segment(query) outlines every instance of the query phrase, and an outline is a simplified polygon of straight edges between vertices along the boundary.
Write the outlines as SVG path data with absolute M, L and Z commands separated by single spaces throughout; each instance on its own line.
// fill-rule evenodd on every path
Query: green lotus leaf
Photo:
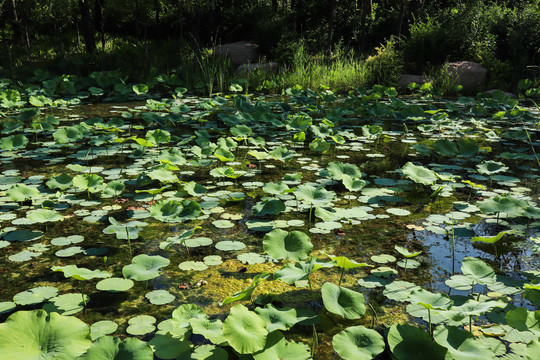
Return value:
M 133 85 L 132 88 L 133 92 L 137 95 L 142 95 L 146 94 L 149 90 L 149 87 L 145 84 L 135 84 L 137 85 Z
M 39 223 L 54 222 L 61 221 L 65 218 L 56 210 L 44 209 L 37 209 L 35 210 L 31 210 L 26 213 L 26 218 L 34 222 Z
M 4 240 L 11 242 L 19 242 L 34 241 L 39 239 L 43 236 L 43 232 L 39 231 L 19 230 L 17 231 L 12 231 L 7 233 L 3 235 Z
M 103 178 L 96 174 L 81 174 L 75 176 L 72 181 L 73 185 L 77 188 L 82 191 L 86 190 L 93 193 L 97 192 L 102 190 L 103 184 Z
M 311 359 L 310 350 L 308 346 L 302 343 L 298 343 L 291 341 L 287 341 L 279 331 L 275 331 L 268 334 L 265 345 L 263 349 L 253 354 L 253 360 L 273 360 L 277 359 L 288 360 L 306 360 Z
M 43 359 L 70 360 L 74 359 L 85 352 L 91 345 L 89 326 L 77 318 L 64 316 L 54 313 L 49 314 L 41 309 L 31 311 L 19 311 L 9 316 L 7 320 L 0 325 L 0 347 L 3 358 L 13 360 Z
M 60 295 L 50 299 L 42 308 L 49 313 L 58 313 L 62 315 L 72 315 L 77 313 L 83 310 L 86 302 L 87 304 L 90 300 L 90 297 L 79 293 L 72 293 Z
M 153 316 L 145 315 L 140 315 L 132 318 L 127 321 L 129 325 L 126 329 L 126 332 L 131 335 L 144 335 L 153 332 L 155 329 L 155 325 L 156 320 Z
M 57 176 L 50 179 L 46 184 L 50 189 L 58 189 L 62 191 L 66 190 L 72 186 L 73 184 L 73 178 L 66 174 L 62 174 Z
M 524 354 L 527 360 L 536 360 L 538 357 L 539 352 L 540 354 L 540 341 L 538 340 L 532 340 L 532 341 L 528 343 L 525 349 L 525 354 Z
M 276 160 L 284 162 L 290 162 L 297 154 L 295 151 L 287 149 L 285 146 L 279 146 L 274 149 L 268 153 L 274 160 Z
M 399 301 L 408 301 L 409 298 L 409 294 L 416 290 L 420 290 L 420 287 L 412 283 L 404 281 L 395 281 L 385 286 L 385 290 L 383 291 L 383 295 L 392 300 Z
M 236 251 L 243 250 L 246 246 L 243 242 L 237 241 L 221 241 L 215 244 L 215 248 L 222 251 Z
M 255 308 L 255 312 L 262 318 L 267 322 L 267 329 L 269 333 L 271 333 L 276 330 L 288 330 L 297 323 L 296 309 L 290 308 L 276 308 L 271 304 L 267 304 L 265 308 L 261 308 L 259 307 Z
M 213 243 L 212 239 L 205 237 L 195 237 L 197 238 L 192 238 L 184 240 L 184 244 L 185 246 L 190 248 L 194 248 L 211 245 Z
M 371 256 L 371 260 L 377 263 L 382 264 L 391 263 L 396 261 L 396 259 L 394 256 L 387 254 L 380 254 L 382 255 L 377 255 Z
M 138 221 L 132 221 L 122 224 L 112 217 L 109 217 L 108 219 L 111 225 L 102 230 L 103 233 L 108 234 L 115 234 L 116 238 L 120 240 L 133 240 L 138 239 L 140 233 L 143 229 L 144 226 L 148 225 L 147 223 Z
M 55 252 L 55 256 L 62 257 L 69 257 L 73 256 L 77 254 L 80 254 L 84 252 L 84 248 L 77 246 L 72 246 Z
M 225 177 L 229 178 L 234 179 L 238 178 L 243 175 L 243 172 L 236 172 L 233 168 L 229 166 L 230 167 L 218 167 L 211 170 L 210 173 L 211 176 L 221 178 Z
M 344 256 L 337 256 L 329 254 L 324 254 L 327 256 L 336 264 L 339 268 L 347 270 L 359 267 L 361 267 L 372 266 L 365 263 L 359 263 Z
M 347 360 L 367 360 L 372 359 L 382 352 L 384 351 L 385 345 L 383 337 L 376 331 L 362 326 L 353 326 L 347 328 L 334 336 L 332 340 L 332 344 L 334 349 L 341 358 Z
M 169 265 L 170 261 L 166 258 L 162 257 L 158 255 L 154 256 L 150 256 L 145 254 L 141 254 L 136 256 L 132 260 L 132 264 L 127 265 L 123 267 L 122 272 L 123 276 L 128 279 L 132 279 L 136 281 L 144 281 L 152 279 L 158 277 L 160 274 L 160 269 Z
M 411 252 L 405 248 L 398 245 L 395 245 L 394 248 L 402 255 L 407 258 L 410 258 L 415 257 L 421 254 L 422 252 L 423 251 Z
M 483 200 L 477 203 L 476 205 L 482 212 L 486 214 L 495 213 L 505 213 L 509 215 L 514 217 L 524 215 L 525 209 L 529 204 L 525 201 L 515 198 L 509 195 L 497 195 L 495 197 Z
M 447 310 L 452 306 L 453 302 L 446 293 L 433 293 L 423 289 L 413 290 L 409 295 L 408 300 L 413 304 L 418 304 L 428 309 L 435 310 Z
M 456 156 L 459 152 L 457 145 L 451 141 L 446 139 L 438 139 L 434 144 L 434 150 L 439 154 L 445 156 Z
M 284 203 L 280 200 L 272 199 L 274 200 L 264 200 L 259 202 L 253 206 L 252 210 L 255 216 L 262 217 L 266 215 L 278 215 L 285 211 L 286 207 Z
M 84 237 L 80 235 L 69 235 L 71 236 L 63 237 L 59 237 L 51 239 L 51 245 L 58 246 L 65 246 L 80 243 L 84 241 Z
M 462 275 L 454 275 L 447 280 L 446 279 L 445 284 L 450 287 L 457 290 L 471 290 L 475 282 L 470 278 L 466 276 Z
M 226 340 L 223 335 L 223 325 L 222 321 L 218 319 L 198 318 L 190 318 L 189 321 L 193 334 L 198 334 L 203 336 L 210 341 L 215 344 L 221 344 L 227 341 Z
M 191 271 L 189 270 L 198 271 L 202 271 L 208 269 L 208 267 L 204 262 L 198 261 L 184 261 L 178 265 L 178 268 L 185 271 Z
M 316 139 L 312 141 L 309 145 L 310 150 L 317 152 L 325 153 L 326 152 L 330 149 L 331 145 L 323 139 L 321 138 L 316 138 Z
M 13 300 L 16 304 L 25 306 L 26 305 L 33 305 L 41 303 L 45 301 L 58 295 L 58 289 L 54 287 L 46 286 L 44 287 L 38 287 L 22 292 L 16 294 L 13 298 Z
M 480 164 L 476 166 L 477 169 L 480 174 L 490 175 L 490 176 L 494 174 L 507 171 L 509 168 L 504 165 L 503 163 L 489 160 L 490 161 L 485 161 Z
M 462 262 L 461 270 L 463 274 L 472 280 L 476 283 L 485 285 L 494 283 L 496 281 L 495 274 L 493 268 L 483 261 L 477 258 L 471 257 L 465 257 Z
M 0 149 L 5 150 L 11 151 L 12 150 L 17 150 L 24 149 L 28 143 L 29 141 L 27 137 L 22 134 L 16 134 L 18 135 L 13 135 L 5 137 L 1 139 L 0 140 Z
M 255 313 L 250 311 L 244 306 L 239 304 L 232 307 L 228 316 L 223 325 L 223 335 L 233 349 L 242 354 L 247 354 L 262 350 L 265 346 L 268 333 L 266 329 L 266 322 L 259 316 Z
M 476 242 L 478 241 L 482 242 L 489 243 L 493 244 L 500 240 L 507 232 L 506 231 L 502 231 L 497 234 L 497 235 L 489 237 L 475 237 L 471 238 L 471 241 Z
M 329 204 L 336 199 L 336 192 L 326 190 L 324 187 L 320 186 L 316 188 L 310 185 L 303 184 L 299 186 L 294 190 L 294 194 L 298 200 L 307 202 L 312 205 L 317 206 L 324 206 Z
M 235 137 L 242 138 L 242 139 L 252 135 L 253 133 L 252 129 L 249 127 L 245 125 L 234 125 L 236 126 L 230 128 L 230 130 L 231 134 L 235 136 Z
M 470 332 L 456 328 L 458 327 L 448 326 L 439 326 L 434 332 L 433 336 L 435 341 L 440 345 L 444 347 L 449 351 L 447 357 L 458 360 L 465 359 L 494 359 L 495 355 L 492 350 L 483 345 L 480 341 L 476 341 L 474 335 Z
M 288 232 L 281 229 L 275 229 L 265 235 L 263 239 L 263 245 L 264 251 L 274 258 L 279 259 L 292 260 L 296 261 L 306 259 L 310 254 L 313 248 L 313 246 L 308 235 L 300 231 L 296 231 Z
M 237 255 L 237 260 L 238 260 L 245 264 L 249 264 L 252 265 L 265 263 L 267 260 L 265 257 L 259 254 L 248 252 L 250 253 L 245 253 Z
M 111 334 L 115 332 L 118 328 L 118 324 L 112 321 L 108 320 L 104 320 L 93 323 L 90 327 L 91 335 L 91 336 L 93 340 L 95 340 L 103 336 Z
M 216 149 L 213 155 L 219 160 L 223 162 L 227 162 L 234 161 L 235 159 L 235 155 L 230 151 L 226 149 L 222 148 L 217 148 L 219 149 Z
M 422 329 L 409 325 L 394 325 L 389 329 L 387 337 L 390 349 L 395 357 L 399 360 L 444 360 L 448 349 L 432 341 L 430 335 Z
M 157 180 L 163 183 L 178 183 L 179 181 L 178 177 L 170 170 L 165 166 L 160 166 L 155 168 L 151 171 L 146 174 L 149 178 L 153 180 Z
M 227 360 L 229 355 L 228 355 L 227 351 L 222 348 L 213 345 L 207 344 L 197 346 L 190 356 L 190 359 L 197 360 Z
M 335 162 L 330 162 L 323 173 L 321 172 L 320 176 L 328 176 L 335 180 L 342 180 L 344 174 L 354 178 L 358 179 L 362 177 L 362 173 L 357 165 L 349 163 Z
M 156 334 L 149 342 L 149 344 L 154 351 L 156 356 L 161 359 L 191 359 L 190 355 L 192 351 L 193 344 L 189 340 L 182 337 L 178 337 L 169 332 L 163 334 L 161 333 Z
M 435 172 L 429 169 L 422 166 L 418 166 L 408 161 L 401 169 L 404 175 L 408 178 L 412 180 L 416 183 L 419 183 L 428 186 L 432 185 L 438 180 L 437 176 Z
M 363 189 L 367 184 L 367 181 L 359 179 L 360 178 L 353 177 L 347 174 L 343 174 L 341 178 L 343 184 L 347 190 L 352 191 L 359 191 Z
M 35 252 L 27 250 L 23 250 L 23 251 L 17 253 L 9 256 L 8 258 L 10 261 L 17 262 L 23 262 L 28 261 L 35 257 L 39 256 L 43 253 L 39 252 Z
M 383 130 L 381 126 L 377 125 L 365 125 L 363 126 L 362 127 L 362 135 L 367 138 L 370 139 L 375 139 L 381 135 L 382 135 Z
M 506 320 L 508 325 L 520 331 L 540 331 L 540 310 L 532 311 L 528 310 L 523 307 L 520 307 L 515 309 L 511 310 L 506 313 Z
M 183 188 L 189 195 L 194 196 L 201 196 L 205 194 L 207 190 L 207 188 L 193 181 L 183 184 Z
M 362 278 L 357 281 L 357 283 L 361 286 L 367 288 L 372 288 L 381 287 L 389 284 L 390 282 L 391 281 L 382 278 L 371 276 L 369 277 Z
M 65 266 L 55 266 L 51 267 L 51 270 L 56 272 L 57 271 L 63 272 L 66 278 L 70 277 L 79 280 L 89 280 L 97 278 L 107 278 L 112 276 L 112 274 L 105 271 L 97 270 L 92 270 L 85 268 L 80 268 L 75 265 L 67 265 Z
M 153 352 L 148 343 L 147 343 L 136 338 L 127 338 L 121 341 L 119 338 L 110 336 L 102 336 L 95 341 L 85 354 L 77 360 L 150 360 L 154 359 Z
M 157 145 L 158 144 L 163 143 L 167 143 L 171 141 L 171 136 L 169 132 L 165 130 L 159 129 L 154 129 L 156 130 L 151 130 L 147 132 L 145 138 L 149 141 Z
M 525 291 L 524 292 L 524 296 L 527 300 L 531 301 L 538 309 L 540 306 L 540 285 L 532 284 L 525 284 L 524 287 Z
M 8 313 L 12 311 L 16 308 L 16 304 L 14 302 L 8 301 L 2 301 L 4 302 L 0 302 L 0 315 Z
M 121 292 L 126 291 L 132 288 L 134 284 L 133 280 L 121 278 L 112 277 L 110 278 L 99 281 L 96 285 L 97 290 L 112 292 Z
M 364 295 L 349 289 L 327 282 L 322 285 L 321 291 L 324 305 L 329 312 L 340 315 L 347 319 L 356 319 L 360 318 L 364 315 L 366 310 Z
M 198 202 L 186 200 L 180 202 L 172 200 L 160 200 L 150 207 L 150 215 L 160 221 L 169 222 L 181 222 L 194 219 L 201 215 L 202 210 Z
M 389 278 L 390 277 L 398 274 L 398 271 L 394 269 L 387 266 L 383 266 L 372 269 L 370 273 L 374 276 L 385 278 Z
M 22 184 L 17 184 L 12 187 L 7 191 L 7 197 L 13 201 L 20 202 L 38 197 L 40 195 L 40 191 L 36 188 Z
M 289 186 L 283 182 L 273 183 L 274 182 L 269 182 L 263 186 L 263 191 L 269 194 L 274 195 L 280 195 L 289 190 Z
M 174 327 L 181 328 L 186 328 L 190 326 L 190 321 L 193 319 L 207 319 L 207 315 L 204 312 L 199 306 L 192 304 L 182 304 L 172 312 L 172 322 Z

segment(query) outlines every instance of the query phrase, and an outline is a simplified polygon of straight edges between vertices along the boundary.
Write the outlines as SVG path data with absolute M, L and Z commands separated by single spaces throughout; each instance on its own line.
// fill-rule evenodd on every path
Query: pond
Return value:
M 0 278 L 4 286 L 0 298 L 0 348 L 20 360 L 9 338 L 23 322 L 31 323 L 44 315 L 36 309 L 77 318 L 91 326 L 78 345 L 66 350 L 67 358 L 97 359 L 101 348 L 160 359 L 304 359 L 417 358 L 458 358 L 462 355 L 520 358 L 538 349 L 540 218 L 540 163 L 537 156 L 540 117 L 536 109 L 496 92 L 492 97 L 437 99 L 430 97 L 398 97 L 394 89 L 379 87 L 338 96 L 327 90 L 317 92 L 292 89 L 282 96 L 250 96 L 151 98 L 125 103 L 102 103 L 26 109 L 1 117 L 0 161 Z M 64 317 L 51 317 L 47 321 L 66 321 Z

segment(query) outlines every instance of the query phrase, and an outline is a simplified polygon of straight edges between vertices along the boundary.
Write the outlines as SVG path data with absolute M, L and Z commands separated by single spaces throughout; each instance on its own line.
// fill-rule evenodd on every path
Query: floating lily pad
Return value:
M 16 304 L 25 306 L 26 305 L 33 305 L 41 303 L 45 301 L 58 295 L 58 289 L 54 287 L 45 286 L 47 287 L 38 287 L 16 294 L 13 298 L 13 300 Z
M 155 325 L 156 320 L 153 316 L 145 315 L 140 315 L 129 319 L 128 324 L 130 325 L 126 328 L 126 332 L 131 335 L 136 335 L 138 336 L 147 334 L 153 332 L 155 329 Z
M 204 262 L 196 261 L 187 261 L 180 263 L 178 266 L 179 269 L 186 271 L 194 270 L 195 271 L 202 271 L 208 269 L 208 267 Z
M 165 290 L 156 290 L 146 294 L 145 296 L 150 302 L 151 303 L 155 305 L 162 305 L 170 303 L 175 300 L 175 296 Z
M 246 246 L 245 244 L 239 241 L 221 241 L 215 244 L 216 249 L 223 251 L 236 251 L 243 250 Z
M 3 301 L 5 302 L 0 302 L 0 314 L 4 314 L 8 313 L 12 311 L 16 308 L 16 304 L 14 302 L 8 301 Z
M 43 236 L 43 232 L 39 231 L 18 230 L 20 231 L 12 231 L 8 233 L 3 236 L 4 240 L 12 242 L 17 242 L 34 241 L 39 239 Z
M 112 321 L 108 320 L 102 320 L 104 321 L 99 321 L 92 324 L 90 328 L 92 339 L 95 340 L 102 336 L 109 335 L 115 332 L 118 328 L 118 324 Z
M 244 253 L 237 256 L 237 259 L 243 263 L 252 265 L 256 264 L 265 263 L 266 259 L 262 256 L 260 254 L 254 253 Z
M 216 227 L 221 229 L 225 229 L 234 227 L 234 223 L 228 220 L 216 220 L 211 223 Z
M 380 254 L 382 255 L 377 255 L 371 256 L 371 260 L 377 263 L 383 264 L 395 262 L 396 260 L 397 259 L 393 256 L 388 254 Z
M 160 275 L 160 269 L 169 265 L 170 261 L 167 259 L 158 255 L 154 256 L 150 256 L 145 254 L 135 256 L 132 260 L 132 264 L 124 266 L 122 272 L 124 276 L 128 279 L 132 279 L 136 281 L 144 281 L 152 279 Z
M 110 278 L 99 281 L 96 285 L 97 289 L 102 291 L 117 292 L 121 292 L 126 291 L 132 288 L 134 284 L 133 280 L 128 279 L 111 277 L 113 278 Z
M 219 265 L 223 263 L 221 256 L 217 255 L 208 255 L 203 258 L 203 262 L 208 266 L 214 266 Z
M 49 313 L 53 312 L 58 313 L 62 315 L 72 315 L 77 313 L 83 310 L 85 301 L 87 304 L 90 300 L 89 296 L 78 293 L 72 293 L 68 294 L 64 294 L 50 299 L 47 303 L 43 305 L 43 309 Z M 83 295 L 85 300 L 83 302 Z

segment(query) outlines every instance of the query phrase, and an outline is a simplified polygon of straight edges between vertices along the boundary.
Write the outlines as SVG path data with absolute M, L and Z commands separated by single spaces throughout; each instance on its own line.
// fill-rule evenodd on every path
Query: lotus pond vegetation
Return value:
M 410 86 L 413 92 L 401 97 L 394 88 L 376 86 L 339 95 L 324 87 L 311 91 L 296 87 L 274 96 L 243 93 L 241 86 L 230 87 L 231 93 L 204 97 L 192 97 L 171 78 L 159 77 L 160 93 L 145 84 L 127 84 L 114 72 L 82 78 L 64 76 L 28 84 L 0 81 L 0 278 L 4 287 L 0 295 L 0 352 L 2 360 L 53 359 L 213 359 L 467 359 L 538 359 L 540 355 L 540 211 L 539 110 L 533 99 L 540 91 L 522 80 L 520 99 L 512 99 L 501 92 L 449 99 L 433 95 L 433 88 Z

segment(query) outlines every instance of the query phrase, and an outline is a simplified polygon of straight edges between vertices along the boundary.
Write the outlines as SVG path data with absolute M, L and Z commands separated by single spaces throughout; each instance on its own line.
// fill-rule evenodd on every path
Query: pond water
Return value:
M 537 306 L 521 296 L 525 282 L 535 283 L 539 275 L 540 187 L 538 111 L 505 97 L 471 99 L 398 98 L 383 92 L 354 92 L 346 96 L 297 91 L 285 97 L 231 97 L 164 99 L 117 104 L 105 103 L 14 113 L 3 119 L 0 184 L 0 278 L 2 284 L 0 319 L 2 323 L 14 311 L 40 309 L 76 316 L 88 324 L 110 319 L 119 325 L 112 335 L 151 340 L 156 330 L 171 331 L 170 314 L 182 304 L 197 304 L 210 318 L 225 320 L 235 303 L 223 300 L 249 287 L 257 275 L 271 274 L 239 302 L 252 310 L 271 302 L 277 306 L 293 308 L 305 315 L 303 323 L 281 328 L 287 339 L 314 347 L 315 359 L 339 359 L 332 346 L 332 337 L 349 326 L 362 325 L 381 331 L 397 323 L 425 324 L 426 317 L 405 307 L 411 299 L 385 296 L 391 282 L 408 282 L 434 292 L 466 297 L 472 291 L 464 285 L 452 286 L 467 256 L 484 260 L 497 274 L 497 287 L 472 282 L 473 293 L 508 296 L 511 304 L 534 312 Z M 369 307 L 362 319 L 345 321 L 321 299 L 321 288 L 327 281 L 363 294 Z M 328 254 L 346 257 L 363 265 L 343 271 L 337 266 L 313 270 L 303 277 L 282 271 L 312 256 L 330 265 Z M 198 333 L 189 336 L 191 347 L 210 342 Z M 497 243 L 470 240 L 476 237 L 493 237 L 504 231 Z M 481 316 L 476 325 L 495 323 L 494 316 Z M 139 315 L 151 315 L 137 325 L 129 322 Z M 224 346 L 231 359 L 238 355 L 229 347 Z M 388 347 L 380 357 L 390 357 Z

